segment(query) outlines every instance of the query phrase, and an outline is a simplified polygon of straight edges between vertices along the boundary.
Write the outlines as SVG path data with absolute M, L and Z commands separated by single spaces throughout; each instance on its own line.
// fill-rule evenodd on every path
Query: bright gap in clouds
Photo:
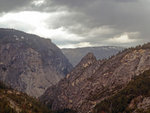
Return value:
M 79 47 L 77 48 L 88 47 L 92 47 L 94 46 L 89 43 L 91 42 L 79 42 L 81 43 L 74 44 L 60 45 L 60 48 L 76 48 Z
M 69 13 L 61 11 L 63 12 L 48 13 L 44 13 L 32 11 L 22 11 L 24 12 L 11 13 L 7 13 L 0 16 L 0 26 L 6 28 L 12 28 L 24 31 L 29 33 L 36 34 L 42 37 L 49 38 L 60 47 L 62 46 L 57 43 L 57 42 L 64 41 L 79 41 L 85 38 L 78 36 L 77 35 L 70 32 L 66 29 L 63 27 L 58 28 L 54 29 L 49 27 L 51 24 L 53 27 L 53 22 L 59 18 L 63 15 L 67 15 Z M 47 20 L 49 20 L 49 23 L 47 23 Z M 67 45 L 66 46 L 67 48 Z
M 22 26 L 26 25 L 24 24 L 33 25 L 31 26 L 36 27 L 45 26 L 44 20 L 48 19 L 49 16 L 51 16 L 47 13 L 32 12 L 28 11 L 24 11 L 22 12 L 14 13 L 10 13 L 2 14 L 4 15 L 0 17 L 0 21 L 1 25 L 3 23 L 9 23 L 5 25 L 7 26 L 5 27 L 10 27 L 11 29 L 11 27 L 15 28 L 17 27 L 22 28 Z M 24 25 L 20 26 L 15 25 L 16 23 L 21 23 Z M 17 22 L 15 23 L 14 23 L 12 22 Z M 28 29 L 30 29 L 29 27 Z
M 36 6 L 40 6 L 44 4 L 45 4 L 45 0 L 35 0 L 31 3 Z
M 137 41 L 135 39 L 130 39 L 129 34 L 127 33 L 121 35 L 121 36 L 117 36 L 117 37 L 112 38 L 107 41 L 111 42 L 111 43 L 131 43 L 131 42 L 134 42 Z M 130 34 L 131 34 L 131 33 Z

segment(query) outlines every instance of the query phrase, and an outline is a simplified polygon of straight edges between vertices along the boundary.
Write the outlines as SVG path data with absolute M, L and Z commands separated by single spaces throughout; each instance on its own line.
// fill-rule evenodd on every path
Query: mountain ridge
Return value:
M 99 103 L 110 96 L 114 95 L 115 94 L 127 85 L 134 77 L 139 75 L 150 68 L 150 43 L 140 46 L 133 48 L 126 49 L 114 56 L 108 59 L 100 60 L 95 61 L 89 65 L 88 64 L 88 59 L 84 65 L 79 63 L 73 70 L 73 71 L 68 74 L 67 77 L 60 81 L 58 84 L 51 87 L 47 89 L 43 96 L 39 99 L 45 103 L 50 104 L 52 109 L 62 109 L 67 108 L 75 110 L 79 113 L 91 113 L 94 107 Z
M 99 59 L 103 60 L 101 59 L 106 59 L 112 56 L 113 55 L 117 54 L 118 52 L 123 50 L 124 49 L 126 48 L 115 46 L 100 46 L 98 47 L 91 47 L 75 48 L 65 48 L 61 49 L 62 51 L 66 56 L 72 64 L 74 66 L 75 66 L 79 63 L 82 58 L 83 57 L 90 52 L 94 54 L 99 61 Z

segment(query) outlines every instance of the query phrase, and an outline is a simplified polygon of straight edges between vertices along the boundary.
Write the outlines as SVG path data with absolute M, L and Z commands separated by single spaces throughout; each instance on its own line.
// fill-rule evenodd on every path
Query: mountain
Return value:
M 39 102 L 39 101 L 34 98 L 28 96 L 27 94 L 23 93 L 20 92 L 12 89 L 8 87 L 1 82 L 0 83 L 0 113 L 52 113 L 52 111 L 51 111 L 46 107 Z
M 136 77 L 132 80 L 131 80 L 129 84 L 119 92 L 114 95 L 113 96 L 106 99 L 96 105 L 93 111 L 93 113 L 100 113 L 104 112 L 109 113 L 150 113 L 150 70 L 148 70 L 146 71 L 138 76 L 139 77 Z
M 147 70 L 150 70 L 150 43 L 135 48 L 131 48 L 127 49 L 108 59 L 102 60 L 96 60 L 96 57 L 92 53 L 88 53 L 74 69 L 63 79 L 57 84 L 47 89 L 45 93 L 39 98 L 42 102 L 50 106 L 54 110 L 67 108 L 70 109 L 75 110 L 79 113 L 119 113 L 123 111 L 125 113 L 134 113 L 131 111 L 126 112 L 124 111 L 128 109 L 127 104 L 129 104 L 129 108 L 133 108 L 136 105 L 141 105 L 140 110 L 145 109 L 150 107 L 150 103 L 149 99 L 150 97 L 149 93 L 150 89 L 149 79 L 150 73 L 142 76 L 139 75 L 143 73 Z M 136 104 L 137 100 L 142 96 L 141 101 L 139 101 L 139 104 Z M 136 108 L 132 110 L 138 110 Z M 120 111 L 116 111 L 117 108 Z M 139 76 L 140 78 L 135 78 Z M 135 111 L 135 113 L 139 113 L 137 112 Z
M 67 74 L 72 68 L 72 66 L 67 59 L 56 45 L 52 43 L 50 39 L 45 39 L 38 36 L 32 34 L 28 34 L 17 30 L 11 29 L 0 29 L 0 80 L 8 84 L 13 88 L 23 92 L 25 92 L 31 96 L 37 97 L 43 94 L 44 91 L 50 86 L 55 84 Z
M 67 49 L 62 49 L 62 51 L 64 54 L 69 60 L 73 66 L 76 66 L 84 56 L 90 52 L 94 54 L 95 55 L 97 59 L 103 59 L 108 58 L 113 55 L 117 54 L 118 52 L 123 50 L 124 49 L 123 47 L 111 46 L 103 46 L 99 47 L 91 47 L 79 48 L 71 49 L 65 48 Z

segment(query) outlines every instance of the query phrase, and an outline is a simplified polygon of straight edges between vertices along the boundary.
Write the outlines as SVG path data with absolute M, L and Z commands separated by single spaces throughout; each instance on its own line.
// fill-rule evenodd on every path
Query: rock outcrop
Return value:
M 150 70 L 148 70 L 143 73 L 135 77 L 120 91 L 98 103 L 94 108 L 92 112 L 93 113 L 104 113 L 102 112 L 109 113 L 150 113 L 150 92 L 149 94 L 150 88 Z
M 30 95 L 33 96 L 37 97 L 43 94 L 46 89 L 50 86 L 55 84 L 67 74 L 72 68 L 72 66 L 67 59 L 56 45 L 52 43 L 50 39 L 45 39 L 35 35 L 29 34 L 19 31 L 11 29 L 0 29 L 0 80 L 1 80 L 10 85 L 12 88 L 25 92 Z
M 40 98 L 43 102 L 50 105 L 54 110 L 67 108 L 75 110 L 79 113 L 92 113 L 93 108 L 99 103 L 103 100 L 115 94 L 126 86 L 133 78 L 146 70 L 150 69 L 150 44 L 145 44 L 145 45 L 134 48 L 127 49 L 122 52 L 117 54 L 117 55 L 112 57 L 107 60 L 99 60 L 97 61 L 95 57 L 91 53 L 84 57 L 79 64 L 75 67 L 71 73 L 70 73 L 62 80 L 57 84 L 47 89 L 45 93 Z

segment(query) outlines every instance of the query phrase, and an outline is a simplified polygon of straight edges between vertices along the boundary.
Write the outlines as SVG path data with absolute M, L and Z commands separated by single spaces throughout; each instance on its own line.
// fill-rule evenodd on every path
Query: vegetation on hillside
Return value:
M 142 74 L 141 75 L 136 77 L 122 90 L 113 96 L 107 99 L 106 99 L 95 106 L 94 111 L 94 113 L 131 113 L 136 109 L 137 109 L 136 103 L 135 105 L 132 109 L 128 107 L 130 106 L 129 105 L 133 99 L 135 99 L 140 96 L 145 97 L 149 97 L 150 95 L 150 70 L 149 70 L 147 71 L 146 71 Z M 142 110 L 138 110 L 139 112 L 140 113 L 150 113 L 150 112 L 149 108 L 147 111 Z
M 64 110 L 60 110 L 53 112 L 56 113 L 76 113 L 76 111 L 68 109 L 62 109 Z
M 0 82 L 0 113 L 76 113 L 75 111 L 68 109 L 60 110 L 56 111 L 52 111 L 45 106 L 43 105 L 36 99 L 28 96 L 27 94 L 16 91 L 7 86 L 2 82 Z
M 5 83 L 0 82 L 0 113 L 52 113 L 48 108 L 43 105 L 39 103 L 37 99 L 30 97 L 26 94 L 13 90 L 4 84 Z

